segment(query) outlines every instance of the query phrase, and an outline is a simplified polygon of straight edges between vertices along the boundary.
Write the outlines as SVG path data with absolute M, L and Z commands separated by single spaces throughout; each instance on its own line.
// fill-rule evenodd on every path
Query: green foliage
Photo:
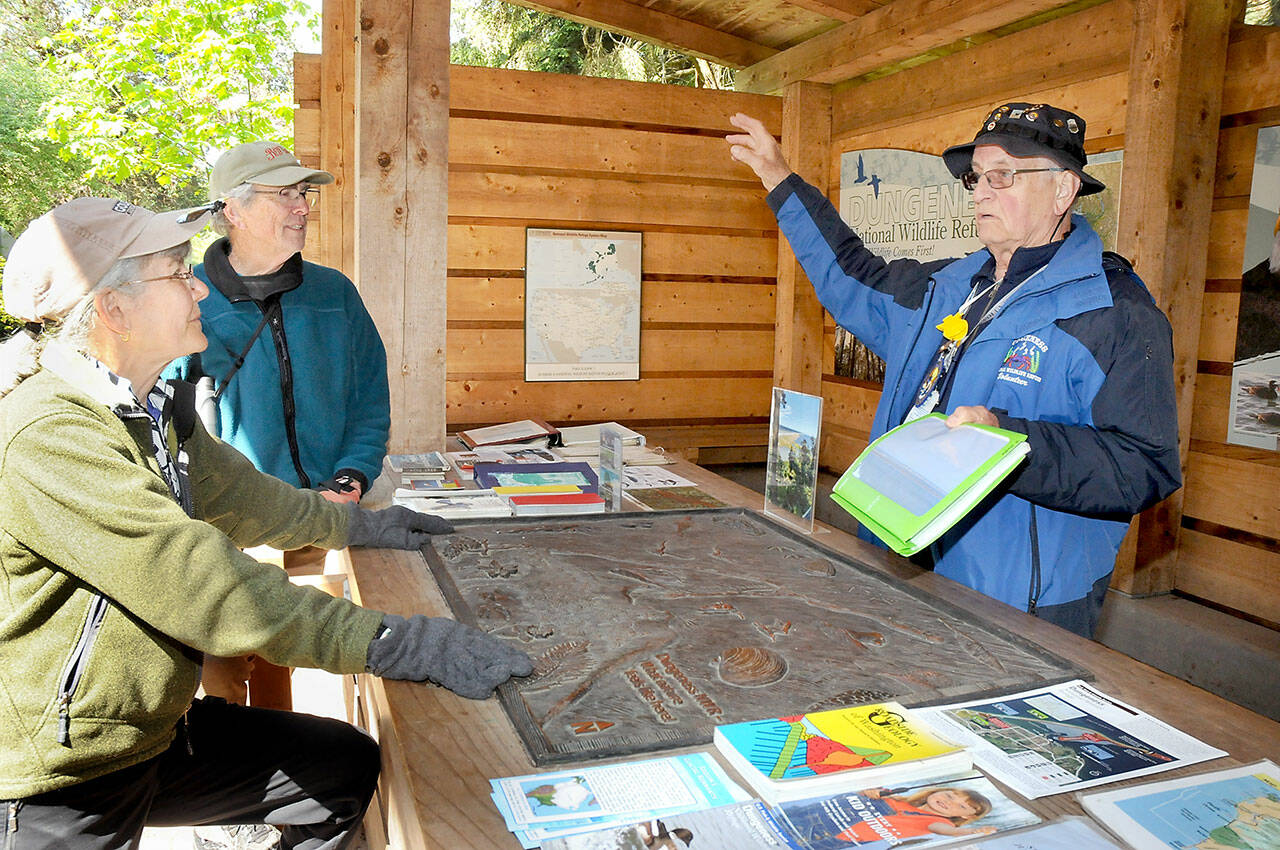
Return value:
M 451 23 L 454 37 L 451 47 L 451 61 L 457 64 L 550 72 L 716 88 L 732 88 L 732 71 L 668 49 L 497 0 L 474 0 L 453 3 Z
M 2 309 L 0 309 L 0 339 L 5 339 L 22 326 L 21 322 L 10 315 Z M 5 263 L 5 258 L 0 255 L 0 281 L 3 281 L 3 271 Z
M 40 112 L 42 103 L 54 94 L 56 88 L 48 75 L 25 63 L 0 54 L 0 91 L 5 92 L 5 108 L 0 111 L 0 160 L 5 164 L 0 170 L 0 225 L 16 235 L 22 231 L 30 220 L 73 194 L 80 182 L 80 163 L 60 158 L 57 144 L 45 138 Z
M 84 162 L 86 178 L 126 188 L 129 200 L 163 207 L 199 201 L 211 154 L 241 142 L 261 138 L 291 138 L 292 26 L 300 19 L 315 21 L 301 0 L 97 0 L 82 17 L 72 17 L 45 45 L 50 52 L 45 65 L 61 81 L 57 93 L 46 104 L 47 137 L 57 143 L 65 160 Z
M 812 516 L 817 469 L 815 448 L 810 438 L 797 437 L 786 452 L 784 457 L 780 457 L 775 472 L 776 481 L 768 482 L 770 501 L 798 516 L 805 518 Z

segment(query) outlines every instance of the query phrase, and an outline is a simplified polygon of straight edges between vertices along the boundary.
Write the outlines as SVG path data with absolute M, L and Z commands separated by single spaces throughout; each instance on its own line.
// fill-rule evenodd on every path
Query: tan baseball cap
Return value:
M 103 278 L 117 260 L 149 255 L 187 242 L 208 223 L 209 207 L 159 213 L 119 200 L 107 198 L 79 198 L 62 204 L 32 222 L 15 242 L 3 271 L 3 298 L 5 311 L 27 323 L 61 319 Z
M 209 193 L 210 200 L 222 199 L 233 189 L 244 182 L 276 187 L 290 186 L 305 181 L 313 184 L 322 185 L 334 182 L 333 174 L 325 171 L 307 168 L 301 165 L 294 155 L 281 145 L 270 141 L 256 141 L 239 145 L 227 151 L 215 161 L 210 178 Z

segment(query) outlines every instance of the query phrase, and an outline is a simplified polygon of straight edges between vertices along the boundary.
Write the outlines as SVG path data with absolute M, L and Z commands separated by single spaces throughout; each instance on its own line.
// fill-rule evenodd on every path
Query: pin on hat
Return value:
M 118 260 L 149 255 L 186 243 L 206 225 L 211 210 L 207 207 L 159 213 L 112 198 L 80 198 L 64 203 L 34 220 L 16 241 L 4 268 L 3 297 L 5 310 L 28 324 L 61 319 L 101 280 Z
M 321 185 L 334 183 L 334 176 L 326 171 L 304 167 L 291 152 L 278 143 L 267 141 L 256 141 L 239 145 L 227 151 L 215 161 L 210 178 L 209 195 L 210 200 L 222 199 L 235 187 L 245 183 L 276 187 L 290 186 L 303 182 Z
M 1045 156 L 1079 176 L 1082 183 L 1078 195 L 1083 196 L 1103 191 L 1106 185 L 1083 170 L 1087 160 L 1084 149 L 1085 121 L 1070 111 L 1039 103 L 1013 102 L 997 107 L 986 117 L 973 141 L 947 148 L 943 153 L 944 164 L 957 179 L 970 168 L 975 147 L 988 144 L 999 146 L 1013 156 Z

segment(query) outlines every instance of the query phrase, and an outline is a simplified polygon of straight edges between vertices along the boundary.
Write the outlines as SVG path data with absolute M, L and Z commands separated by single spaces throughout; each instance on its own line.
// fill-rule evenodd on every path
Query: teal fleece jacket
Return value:
M 292 585 L 283 570 L 254 561 L 239 548 L 264 544 L 287 550 L 311 544 L 335 549 L 346 544 L 348 519 L 346 509 L 259 472 L 242 455 L 197 427 L 186 443 L 195 519 L 187 516 L 173 497 L 154 457 L 147 421 L 123 422 L 111 406 L 131 400 L 79 355 L 51 345 L 42 359 L 42 369 L 0 400 L 0 799 L 21 798 L 81 782 L 139 763 L 166 750 L 198 686 L 200 653 L 228 656 L 254 653 L 275 664 L 320 668 L 339 673 L 361 672 L 382 614 L 309 588 Z M 178 441 L 171 427 L 167 436 L 172 449 Z

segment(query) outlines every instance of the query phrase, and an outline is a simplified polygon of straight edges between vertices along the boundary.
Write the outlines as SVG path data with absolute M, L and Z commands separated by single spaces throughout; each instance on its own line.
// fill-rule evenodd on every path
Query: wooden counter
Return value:
M 536 771 L 497 699 L 469 701 L 436 686 L 392 681 L 361 675 L 357 703 L 361 719 L 382 744 L 383 770 L 375 811 L 367 821 L 371 849 L 383 846 L 379 828 L 385 825 L 387 842 L 397 850 L 485 848 L 512 850 L 519 847 L 489 797 L 488 779 Z M 1098 688 L 1230 753 L 1231 757 L 1182 770 L 1191 772 L 1280 755 L 1280 724 L 1102 646 L 1015 610 L 832 528 L 816 535 L 817 542 L 857 558 L 903 580 L 969 608 L 978 615 L 1034 641 L 1093 672 Z M 361 605 L 398 614 L 451 615 L 418 552 L 348 549 L 352 596 Z M 682 461 L 672 469 L 727 503 L 759 510 L 763 508 L 763 496 Z M 1043 816 L 1081 812 L 1072 793 L 1021 802 Z

